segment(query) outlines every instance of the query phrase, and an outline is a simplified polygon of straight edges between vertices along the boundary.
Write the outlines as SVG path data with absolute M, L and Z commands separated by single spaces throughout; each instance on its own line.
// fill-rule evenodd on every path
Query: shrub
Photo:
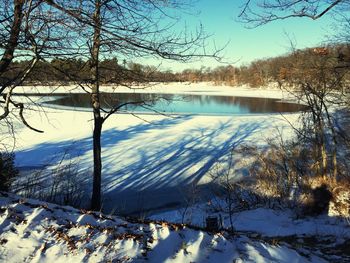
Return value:
M 314 215 L 318 215 L 324 213 L 328 213 L 330 203 L 333 197 L 333 195 L 329 188 L 331 187 L 325 183 L 321 184 L 323 185 L 317 187 L 313 189 L 311 189 L 311 194 L 309 194 L 308 202 L 303 206 L 303 214 L 312 216 Z
M 14 164 L 14 161 L 15 157 L 14 153 L 2 152 L 0 152 L 0 191 L 9 191 L 12 183 L 19 173 Z
M 245 154 L 253 155 L 254 161 L 250 166 L 250 174 L 254 181 L 250 189 L 262 197 L 261 200 L 273 200 L 284 205 L 292 208 L 296 208 L 304 215 L 316 215 L 329 212 L 330 205 L 333 210 L 341 210 L 341 215 L 346 215 L 345 211 L 350 202 L 335 201 L 338 197 L 337 191 L 341 193 L 341 197 L 349 193 L 338 188 L 346 183 L 350 179 L 348 171 L 342 169 L 343 165 L 346 160 L 339 158 L 338 163 L 338 176 L 334 177 L 331 173 L 324 176 L 319 174 L 316 167 L 317 161 L 313 157 L 314 145 L 304 145 L 297 141 L 283 142 L 270 142 L 266 151 L 262 151 L 252 147 L 250 152 Z
M 255 182 L 252 186 L 252 190 L 265 199 L 272 199 L 281 202 L 288 201 L 284 203 L 294 205 L 299 194 L 303 191 L 303 182 L 310 174 L 312 170 L 309 155 L 305 148 L 292 141 L 272 141 L 268 141 L 268 147 L 265 151 L 252 147 L 245 154 L 252 156 L 254 161 L 249 166 L 249 172 Z
M 12 190 L 13 192 L 26 198 L 32 198 L 63 205 L 69 205 L 78 208 L 86 208 L 82 204 L 87 194 L 84 194 L 86 187 L 84 179 L 85 178 L 80 171 L 78 163 L 68 159 L 66 159 L 65 155 L 59 164 L 36 169 L 24 174 L 13 183 Z

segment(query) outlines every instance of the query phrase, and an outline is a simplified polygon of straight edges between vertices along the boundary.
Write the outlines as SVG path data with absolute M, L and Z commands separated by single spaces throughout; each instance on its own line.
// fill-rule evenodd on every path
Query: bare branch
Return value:
M 314 20 L 316 20 L 331 12 L 335 7 L 348 4 L 346 0 L 337 0 L 333 1 L 321 0 L 306 1 L 302 0 L 268 0 L 258 1 L 246 0 L 246 2 L 242 5 L 240 14 L 239 15 L 239 19 L 243 22 L 249 24 L 249 26 L 256 27 L 273 21 L 280 20 L 285 20 L 291 18 L 305 17 Z

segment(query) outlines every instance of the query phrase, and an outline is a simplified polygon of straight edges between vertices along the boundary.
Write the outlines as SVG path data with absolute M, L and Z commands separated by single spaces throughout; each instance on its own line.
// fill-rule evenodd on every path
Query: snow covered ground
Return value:
M 132 222 L 116 217 L 108 216 L 98 213 L 74 209 L 22 198 L 4 193 L 0 193 L 0 262 L 7 262 L 166 262 L 273 262 L 346 262 L 348 258 L 325 253 L 329 250 L 318 250 L 317 239 L 311 247 L 307 236 L 300 236 L 293 246 L 286 240 L 277 239 L 265 239 L 254 233 L 237 232 L 233 235 L 226 232 L 212 233 L 182 225 L 158 221 L 138 222 Z M 324 242 L 333 242 L 327 236 Z M 338 244 L 331 243 L 334 249 Z M 301 247 L 304 242 L 309 245 Z
M 123 213 L 167 207 L 179 204 L 183 201 L 183 192 L 191 185 L 198 184 L 204 187 L 211 180 L 207 172 L 231 150 L 247 142 L 262 144 L 276 132 L 276 128 L 284 129 L 285 136 L 290 135 L 290 127 L 284 118 L 295 123 L 299 114 L 288 114 L 283 117 L 278 114 L 230 116 L 212 116 L 184 115 L 171 118 L 157 115 L 139 115 L 139 118 L 124 114 L 115 114 L 103 125 L 102 144 L 104 210 Z M 84 112 L 46 108 L 44 112 L 26 111 L 27 121 L 33 126 L 45 131 L 41 135 L 21 126 L 16 129 L 16 161 L 22 172 L 48 167 L 62 161 L 64 155 L 63 163 L 72 161 L 78 164 L 83 176 L 78 180 L 82 185 L 86 185 L 88 194 L 91 183 L 92 155 L 92 113 Z M 154 92 L 204 94 L 281 98 L 286 98 L 287 94 L 275 89 L 249 89 L 242 87 L 215 86 L 210 84 L 171 83 L 173 84 L 155 84 L 145 88 L 137 87 L 137 92 Z M 28 93 L 35 92 L 83 92 L 71 86 L 54 88 L 46 87 L 20 87 L 15 91 Z M 117 87 L 118 92 L 131 90 L 124 87 Z M 106 92 L 114 87 L 101 87 Z M 84 201 L 88 201 L 90 195 L 86 194 Z
M 260 207 L 233 213 L 233 226 L 236 231 L 245 231 L 257 233 L 261 235 L 270 237 L 285 236 L 330 236 L 337 237 L 340 243 L 350 239 L 350 223 L 343 218 L 333 217 L 326 215 L 321 215 L 317 217 L 305 217 L 297 216 L 295 212 L 288 209 L 272 209 Z M 230 226 L 228 214 L 221 212 L 213 212 L 209 206 L 204 204 L 196 204 L 195 206 L 187 208 L 186 212 L 182 209 L 176 209 L 159 213 L 150 217 L 152 220 L 165 220 L 174 223 L 184 223 L 198 226 L 205 227 L 205 220 L 207 216 L 216 216 L 218 219 L 221 215 L 224 227 L 229 228 Z
M 206 217 L 216 215 L 205 203 L 198 203 L 187 209 L 184 217 L 184 208 L 169 209 L 182 202 L 193 185 L 203 190 L 211 179 L 207 172 L 218 162 L 223 161 L 231 149 L 249 142 L 259 145 L 265 145 L 265 139 L 273 137 L 277 128 L 282 129 L 285 139 L 292 134 L 288 122 L 297 123 L 298 114 L 287 114 L 283 117 L 277 114 L 261 115 L 215 116 L 184 115 L 171 118 L 157 115 L 147 114 L 136 117 L 124 114 L 115 114 L 105 123 L 102 138 L 104 209 L 109 212 L 127 213 L 143 211 L 152 219 L 143 223 L 76 209 L 45 203 L 0 192 L 0 262 L 118 262 L 315 262 L 350 262 L 349 242 L 350 236 L 349 223 L 340 218 L 324 216 L 313 218 L 297 218 L 290 210 L 273 210 L 262 207 L 250 210 L 237 212 L 233 215 L 235 232 L 208 233 L 204 228 Z M 81 173 L 77 183 L 86 189 L 83 201 L 88 202 L 91 183 L 92 151 L 92 113 L 45 108 L 45 111 L 26 111 L 27 121 L 34 127 L 45 130 L 44 134 L 38 134 L 16 123 L 16 160 L 23 174 L 30 174 L 36 170 L 49 170 L 61 163 L 76 163 Z M 242 87 L 231 87 L 184 83 L 166 85 L 156 84 L 136 92 L 207 94 L 279 98 L 286 98 L 287 94 L 275 89 L 249 89 Z M 52 92 L 48 87 L 25 87 L 16 92 Z M 59 87 L 56 92 L 82 92 L 74 87 Z M 225 227 L 229 227 L 227 215 L 222 214 Z M 145 212 L 164 207 L 164 212 Z M 237 155 L 237 177 L 241 176 Z M 190 223 L 196 227 L 181 225 L 182 221 Z M 126 88 L 117 88 L 118 92 L 131 91 Z M 106 92 L 113 87 L 102 87 Z M 7 140 L 9 146 L 13 141 Z

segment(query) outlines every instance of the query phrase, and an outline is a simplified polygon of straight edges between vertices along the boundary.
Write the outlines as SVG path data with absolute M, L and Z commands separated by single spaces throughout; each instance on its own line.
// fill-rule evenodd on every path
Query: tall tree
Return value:
M 13 11 L 12 15 L 4 9 L 2 10 L 2 14 L 1 21 L 2 19 L 2 24 L 10 20 L 11 27 L 9 34 L 2 35 L 1 43 L 4 51 L 0 60 L 0 76 L 5 72 L 6 72 L 10 64 L 14 57 L 14 52 L 18 44 L 23 15 L 24 0 L 13 0 Z M 0 94 L 4 91 L 4 87 L 0 87 Z M 3 1 L 3 8 L 6 6 Z M 13 17 L 11 20 L 11 16 Z
M 206 37 L 201 27 L 193 34 L 183 31 L 177 31 L 175 25 L 179 22 L 178 11 L 185 7 L 187 1 L 180 1 L 176 0 L 164 1 L 144 0 L 140 1 L 132 0 L 85 0 L 77 1 L 55 0 L 45 0 L 46 4 L 59 10 L 64 14 L 70 16 L 79 29 L 79 37 L 76 41 L 82 56 L 88 57 L 91 74 L 89 85 L 79 84 L 90 93 L 94 121 L 93 140 L 93 156 L 94 160 L 93 185 L 91 204 L 91 209 L 96 210 L 101 209 L 101 173 L 102 169 L 101 150 L 101 136 L 103 123 L 124 105 L 114 105 L 108 109 L 102 108 L 100 98 L 100 74 L 101 60 L 105 57 L 120 57 L 124 58 L 141 57 L 159 57 L 173 60 L 186 61 L 198 57 L 208 56 L 218 58 L 218 51 L 214 50 L 211 54 L 207 54 L 203 45 Z
M 29 23 L 31 19 L 30 14 L 37 6 L 24 0 L 16 0 L 12 1 L 2 1 L 2 7 L 0 12 L 2 33 L 0 40 L 0 45 L 2 48 L 2 53 L 0 61 L 0 95 L 6 92 L 3 96 L 3 100 L 0 100 L 0 104 L 3 108 L 3 112 L 0 116 L 0 121 L 6 119 L 10 113 L 10 105 L 18 109 L 19 109 L 19 115 L 24 125 L 35 131 L 41 132 L 28 124 L 24 117 L 23 113 L 24 107 L 23 103 L 17 103 L 12 100 L 12 94 L 15 87 L 22 83 L 33 69 L 39 58 L 39 47 L 33 38 L 33 34 L 35 33 Z M 8 72 L 12 70 L 12 63 L 16 55 L 16 51 L 20 50 L 22 47 L 22 55 L 24 56 L 32 54 L 32 60 L 21 70 L 16 72 L 12 77 L 8 78 Z M 10 31 L 6 29 L 10 27 Z
M 41 131 L 29 125 L 24 117 L 24 111 L 25 107 L 24 103 L 15 101 L 12 97 L 15 88 L 23 83 L 28 77 L 36 66 L 39 61 L 54 57 L 58 54 L 62 54 L 62 46 L 68 47 L 64 43 L 67 39 L 67 35 L 63 34 L 68 31 L 61 28 L 67 28 L 62 17 L 58 17 L 52 8 L 43 5 L 43 2 L 38 0 L 16 0 L 10 1 L 6 0 L 2 0 L 0 10 L 0 58 L 0 94 L 3 97 L 0 101 L 3 111 L 0 115 L 0 121 L 7 119 L 12 111 L 11 108 L 15 109 L 24 125 L 33 130 L 41 133 Z M 17 67 L 19 60 L 26 60 L 21 67 Z

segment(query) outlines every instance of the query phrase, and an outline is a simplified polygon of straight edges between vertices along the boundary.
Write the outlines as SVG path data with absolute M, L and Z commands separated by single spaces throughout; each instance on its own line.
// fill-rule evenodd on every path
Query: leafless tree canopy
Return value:
M 105 56 L 140 57 L 146 57 L 150 56 L 181 61 L 186 61 L 198 57 L 208 56 L 219 59 L 217 51 L 207 54 L 204 41 L 207 37 L 201 26 L 192 34 L 186 28 L 179 31 L 176 27 L 180 19 L 176 15 L 176 11 L 184 7 L 185 1 L 160 1 L 146 0 L 142 1 L 126 0 L 86 0 L 78 1 L 56 0 L 43 0 L 45 4 L 68 17 L 67 23 L 73 26 L 77 36 L 71 46 L 76 48 L 71 55 L 87 58 L 91 76 L 90 81 L 78 84 L 85 90 L 90 93 L 92 110 L 94 118 L 93 145 L 94 168 L 93 179 L 93 188 L 91 208 L 98 211 L 101 207 L 101 173 L 102 169 L 101 150 L 101 135 L 103 122 L 119 109 L 118 105 L 107 112 L 101 108 L 100 97 L 100 77 L 101 61 Z
M 278 20 L 282 20 L 290 18 L 306 17 L 315 20 L 320 18 L 327 14 L 339 12 L 339 15 L 343 16 L 345 12 L 349 12 L 350 4 L 350 0 L 246 0 L 242 7 L 242 9 L 239 17 L 243 22 L 248 23 L 248 26 L 254 27 L 265 24 L 272 21 Z
M 216 52 L 207 53 L 203 45 L 207 36 L 199 24 L 196 32 L 190 32 L 185 28 L 181 30 L 176 29 L 177 24 L 180 20 L 178 13 L 179 8 L 185 8 L 189 5 L 188 1 L 139 1 L 129 0 L 117 1 L 113 0 L 103 1 L 99 1 L 100 19 L 99 23 L 95 24 L 93 18 L 97 1 L 87 0 L 80 1 L 52 0 L 43 1 L 50 6 L 73 18 L 75 30 L 80 29 L 80 38 L 77 38 L 75 45 L 82 53 L 87 51 L 91 46 L 86 46 L 86 39 L 92 36 L 94 28 L 99 27 L 101 34 L 101 48 L 99 52 L 109 54 L 117 54 L 124 57 L 137 57 L 152 56 L 185 61 L 198 57 L 218 55 Z
M 15 102 L 12 95 L 15 88 L 22 84 L 40 61 L 51 61 L 57 58 L 82 59 L 90 72 L 88 79 L 76 80 L 76 84 L 90 94 L 94 123 L 93 141 L 94 163 L 92 209 L 100 210 L 101 206 L 101 140 L 102 125 L 106 119 L 120 108 L 114 106 L 109 112 L 101 108 L 100 97 L 101 71 L 101 60 L 112 57 L 117 58 L 154 57 L 182 61 L 187 61 L 194 58 L 207 56 L 218 59 L 218 50 L 212 50 L 208 52 L 205 42 L 208 36 L 200 25 L 193 31 L 188 30 L 184 24 L 180 23 L 180 14 L 185 11 L 190 10 L 190 1 L 182 0 L 82 0 L 78 1 L 64 0 L 2 0 L 0 10 L 0 49 L 1 53 L 0 64 L 0 94 L 4 95 L 0 103 L 3 107 L 3 113 L 0 117 L 0 121 L 7 118 L 13 109 L 19 111 L 19 116 L 25 125 L 34 130 L 39 131 L 28 124 L 23 116 L 24 104 Z M 13 70 L 16 65 L 15 61 L 25 59 L 30 62 L 26 68 L 11 75 L 9 71 Z
M 39 62 L 58 56 L 62 56 L 69 46 L 74 31 L 65 30 L 70 26 L 65 21 L 65 17 L 49 6 L 45 6 L 42 1 L 28 0 L 12 0 L 14 1 L 1 0 L 0 17 L 0 92 L 2 96 L 0 103 L 2 110 L 0 114 L 0 121 L 10 117 L 12 115 L 21 120 L 24 125 L 33 130 L 39 132 L 43 132 L 33 127 L 25 120 L 24 113 L 26 106 L 21 102 L 16 102 L 12 96 L 15 88 L 23 83 L 28 77 Z M 22 63 L 22 67 L 18 67 L 18 62 L 25 60 L 27 63 Z

